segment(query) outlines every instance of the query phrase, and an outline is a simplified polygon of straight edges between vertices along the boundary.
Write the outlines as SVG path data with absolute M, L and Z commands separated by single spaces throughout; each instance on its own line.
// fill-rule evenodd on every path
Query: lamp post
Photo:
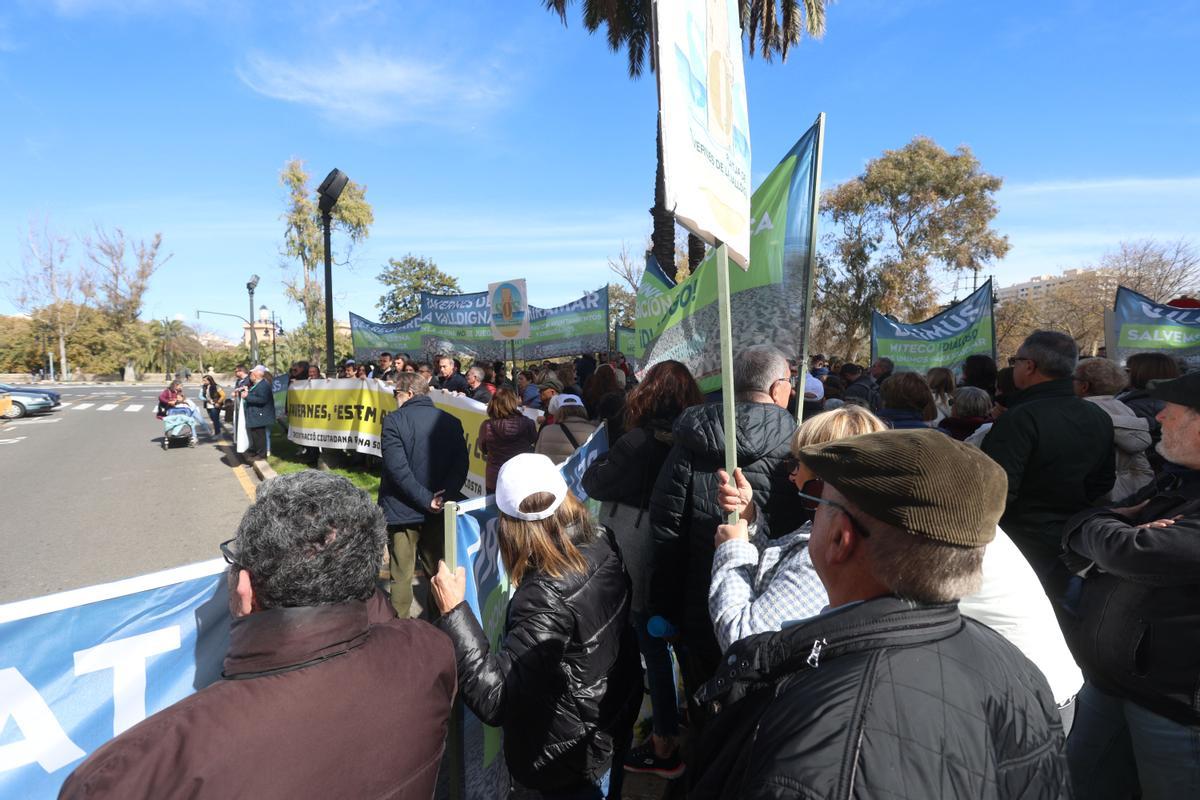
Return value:
M 332 211 L 349 180 L 346 174 L 335 168 L 327 175 L 318 188 L 319 201 L 323 230 L 326 341 L 326 374 L 333 375 L 335 370 L 333 307 L 332 302 L 331 222 Z
M 258 345 L 255 327 L 253 320 L 254 316 L 254 292 L 260 278 L 255 273 L 246 284 L 249 296 L 249 309 L 250 343 L 251 361 L 255 364 L 259 363 Z

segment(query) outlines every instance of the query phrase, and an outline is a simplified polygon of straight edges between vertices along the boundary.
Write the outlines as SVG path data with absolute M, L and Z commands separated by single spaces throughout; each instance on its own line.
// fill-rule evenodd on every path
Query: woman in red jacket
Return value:
M 517 454 L 532 452 L 537 438 L 537 430 L 533 420 L 522 413 L 519 397 L 510 389 L 502 386 L 492 397 L 487 406 L 488 418 L 481 424 L 478 437 L 479 448 L 486 460 L 486 494 L 494 494 L 499 469 L 504 463 Z

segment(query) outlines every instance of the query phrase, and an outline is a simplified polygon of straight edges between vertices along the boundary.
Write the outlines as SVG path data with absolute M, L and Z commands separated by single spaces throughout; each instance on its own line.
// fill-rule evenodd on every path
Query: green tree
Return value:
M 868 335 L 872 309 L 906 321 L 926 317 L 935 309 L 937 297 L 930 269 L 940 266 L 951 271 L 980 271 L 992 260 L 1002 258 L 1009 249 L 1008 239 L 990 228 L 997 211 L 994 196 L 1003 179 L 984 172 L 969 148 L 962 146 L 951 154 L 926 137 L 917 137 L 903 148 L 886 152 L 869 163 L 862 174 L 824 193 L 821 208 L 833 221 L 834 231 L 825 238 L 829 248 L 819 282 L 817 304 L 825 318 L 823 328 L 833 337 L 824 344 L 835 352 L 849 354 L 860 352 Z
M 46 361 L 44 347 L 39 345 L 45 343 L 46 336 L 39 333 L 37 324 L 31 318 L 16 316 L 0 316 L 0 372 L 27 372 L 45 365 Z
M 322 363 L 325 342 L 323 273 L 324 267 L 324 250 L 321 217 L 314 190 L 309 183 L 310 176 L 301 159 L 291 159 L 280 172 L 280 181 L 287 191 L 284 243 L 281 252 L 287 262 L 297 268 L 285 285 L 287 296 L 303 310 L 304 322 L 291 332 L 293 344 L 315 363 Z M 344 189 L 332 213 L 332 241 L 345 244 L 340 260 L 333 258 L 335 265 L 349 264 L 354 246 L 365 240 L 374 221 L 372 207 L 366 199 L 366 187 L 350 180 Z
M 805 34 L 816 39 L 824 35 L 826 20 L 826 0 L 738 0 L 739 18 L 750 56 L 757 51 L 768 62 L 777 54 L 785 61 L 792 46 L 800 42 Z M 607 44 L 613 52 L 626 51 L 630 79 L 635 79 L 643 75 L 647 62 L 647 52 L 651 48 L 653 5 L 652 0 L 582 0 L 583 25 L 592 34 L 604 27 Z M 654 195 L 652 249 L 660 266 L 669 273 L 675 263 L 675 224 L 673 211 L 666 209 L 661 127 L 657 127 L 657 164 Z M 687 251 L 689 269 L 695 269 L 704 255 L 703 242 L 690 234 Z M 567 22 L 567 9 L 572 0 L 542 0 L 544 6 L 559 16 L 565 26 Z M 652 56 L 649 62 L 651 70 L 655 68 Z
M 410 253 L 399 259 L 390 259 L 377 279 L 387 288 L 377 304 L 380 311 L 380 319 L 385 322 L 401 322 L 420 312 L 420 291 L 438 294 L 452 294 L 461 292 L 457 279 L 441 271 L 432 259 L 421 256 L 415 256 Z

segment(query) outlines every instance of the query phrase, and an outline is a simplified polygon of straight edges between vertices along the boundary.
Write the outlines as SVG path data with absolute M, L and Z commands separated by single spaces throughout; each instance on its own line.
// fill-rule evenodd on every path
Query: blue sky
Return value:
M 504 278 L 527 277 L 533 303 L 551 307 L 608 281 L 607 261 L 625 242 L 637 253 L 648 236 L 654 167 L 654 80 L 627 80 L 624 60 L 582 29 L 576 3 L 566 28 L 536 0 L 440 2 L 169 0 L 5 0 L 0 6 L 0 137 L 6 187 L 0 193 L 0 275 L 12 275 L 20 261 L 22 229 L 34 218 L 72 235 L 118 225 L 138 239 L 161 231 L 172 258 L 150 285 L 145 316 L 194 318 L 197 307 L 244 314 L 246 277 L 261 274 L 258 300 L 278 310 L 286 326 L 300 317 L 282 296 L 280 167 L 293 155 L 305 159 L 317 182 L 334 165 L 366 185 L 377 219 L 369 239 L 335 278 L 335 313 L 373 316 L 380 291 L 375 276 L 387 258 L 411 252 L 431 257 L 469 292 Z M 992 270 L 1000 284 L 1088 263 L 1123 239 L 1200 237 L 1200 104 L 1195 55 L 1200 44 L 1200 1 L 971 3 L 967 0 L 845 0 L 830 6 L 825 40 L 804 42 L 784 63 L 747 59 L 754 178 L 761 180 L 821 110 L 828 114 L 824 186 L 852 177 L 872 158 L 923 133 L 948 148 L 969 144 L 987 170 L 1005 178 L 996 227 L 1011 237 L 1012 252 Z M 229 336 L 240 324 L 207 317 L 203 325 Z M 0 295 L 0 314 L 14 310 Z

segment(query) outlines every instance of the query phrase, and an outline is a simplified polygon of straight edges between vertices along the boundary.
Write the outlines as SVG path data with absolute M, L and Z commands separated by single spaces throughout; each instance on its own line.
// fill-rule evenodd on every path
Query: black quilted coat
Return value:
M 587 561 L 587 573 L 556 579 L 541 573 L 527 574 L 509 604 L 503 643 L 495 652 L 467 604 L 459 604 L 436 623 L 454 641 L 460 690 L 467 707 L 486 724 L 503 727 L 506 762 L 512 777 L 527 788 L 550 791 L 598 778 L 609 767 L 614 737 L 628 735 L 635 720 L 642 693 L 642 675 L 632 629 L 629 624 L 630 582 L 610 533 L 604 529 L 575 531 L 571 536 Z
M 718 675 L 700 692 L 710 711 L 718 712 L 705 731 L 688 800 L 721 797 L 760 800 L 774 798 L 926 800 L 944 798 L 979 800 L 1048 800 L 1071 797 L 1061 721 L 1050 688 L 1039 669 L 996 632 L 959 614 L 956 604 L 921 607 L 891 596 L 841 608 L 781 632 L 752 636 L 733 645 Z
M 725 443 L 721 404 L 712 404 L 686 409 L 673 426 L 674 444 L 659 473 L 650 504 L 654 546 L 649 614 L 661 616 L 677 625 L 697 667 L 710 674 L 720 656 L 708 610 L 708 596 L 714 552 L 714 535 L 722 517 L 717 502 L 717 470 L 725 467 Z M 737 433 L 737 462 L 753 489 L 755 503 L 769 515 L 770 529 L 782 535 L 797 529 L 806 519 L 794 486 L 789 482 L 783 462 L 790 454 L 790 443 L 797 426 L 794 417 L 784 409 L 768 403 L 742 402 L 736 405 Z

